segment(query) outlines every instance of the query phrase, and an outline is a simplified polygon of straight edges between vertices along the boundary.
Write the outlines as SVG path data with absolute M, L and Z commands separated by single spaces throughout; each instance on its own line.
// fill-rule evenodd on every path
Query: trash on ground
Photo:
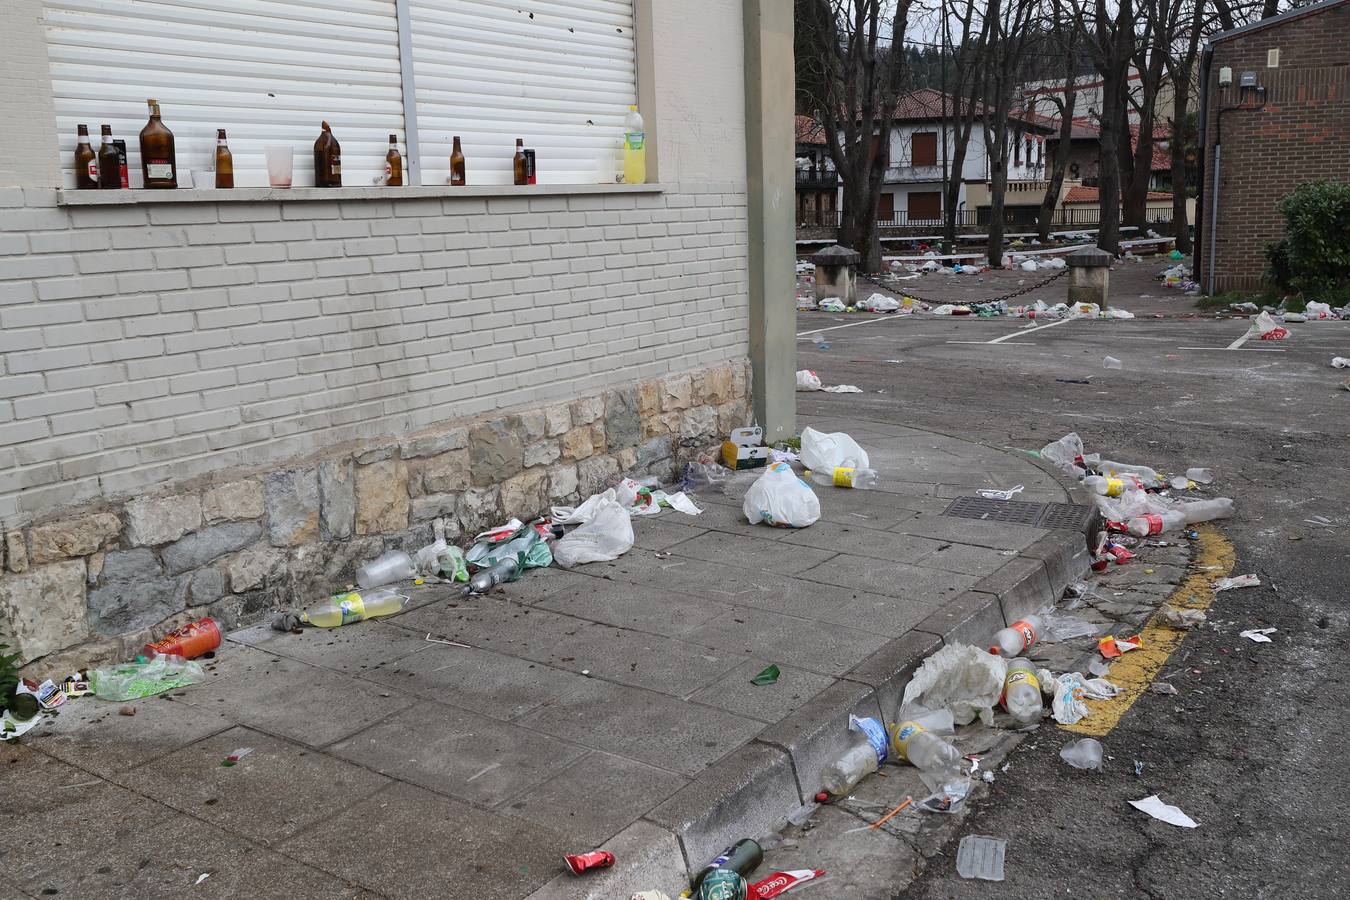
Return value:
M 1103 700 L 1114 698 L 1121 689 L 1111 682 L 1101 678 L 1086 679 L 1081 673 L 1074 672 L 1061 675 L 1048 680 L 1053 686 L 1052 714 L 1056 722 L 1066 725 L 1073 725 L 1090 714 L 1086 699 Z
M 1137 649 L 1143 645 L 1142 638 L 1139 634 L 1129 638 L 1120 638 L 1109 635 L 1099 639 L 1098 648 L 1103 658 L 1110 659 L 1116 658 L 1129 651 Z
M 890 744 L 899 759 L 912 765 L 937 782 L 946 782 L 961 773 L 961 755 L 952 743 L 913 719 L 892 724 L 890 731 Z
M 1120 359 L 1110 356 L 1106 356 L 1103 360 L 1103 365 L 1104 369 L 1113 370 L 1119 370 L 1123 369 L 1123 365 Z
M 1076 769 L 1085 770 L 1100 770 L 1103 757 L 1103 748 L 1100 742 L 1093 738 L 1085 738 L 1070 742 L 1063 747 L 1060 752 L 1060 757 Z
M 1088 668 L 1090 674 L 1099 677 L 1104 677 L 1109 674 L 1110 665 L 1103 660 L 1098 658 L 1093 658 L 1089 663 Z
M 1084 471 L 1083 462 L 1084 446 L 1080 437 L 1075 433 L 1069 433 L 1058 440 L 1045 445 L 1039 452 L 1040 457 L 1048 461 L 1067 474 L 1077 474 L 1081 475 Z
M 695 492 L 706 491 L 716 493 L 723 493 L 734 472 L 713 460 L 705 458 L 686 464 L 681 484 L 685 491 Z
M 870 829 L 875 830 L 879 828 L 914 802 L 912 797 L 907 796 L 904 801 L 867 826 Z
M 1259 586 L 1261 582 L 1258 576 L 1254 574 L 1248 574 L 1232 577 L 1225 577 L 1215 581 L 1214 588 L 1216 592 L 1225 591 L 1233 589 Z
M 822 312 L 839 313 L 845 312 L 846 307 L 841 298 L 835 297 L 828 297 L 820 301 L 817 308 Z
M 1262 311 L 1254 320 L 1248 332 L 1260 334 L 1260 340 L 1281 340 L 1286 338 L 1289 334 L 1288 330 L 1278 324 L 1268 312 Z
M 799 827 L 805 824 L 820 807 L 820 801 L 814 801 L 806 804 L 800 807 L 788 816 L 787 820 L 789 824 Z
M 1200 484 L 1209 484 L 1213 482 L 1214 478 L 1211 470 L 1207 468 L 1188 468 L 1185 473 L 1185 477 L 1190 481 Z
M 324 628 L 335 628 L 368 619 L 391 615 L 400 612 L 409 597 L 392 588 L 385 587 L 364 591 L 352 591 L 332 595 L 325 601 L 302 612 L 299 617 L 302 623 Z
M 1030 724 L 1039 721 L 1044 710 L 1041 687 L 1035 667 L 1025 659 L 1017 658 L 1008 661 L 1003 693 L 1003 704 L 1005 709 L 1015 719 L 1024 724 Z
M 553 557 L 562 568 L 569 568 L 583 563 L 615 560 L 628 551 L 635 541 L 631 520 L 628 510 L 613 499 L 604 499 L 592 508 L 589 521 L 557 540 L 552 549 Z
M 819 391 L 823 389 L 823 385 L 821 380 L 815 372 L 811 370 L 800 370 L 796 372 L 796 390 L 804 392 L 815 391 Z
M 1031 648 L 1042 634 L 1044 627 L 1041 617 L 1037 615 L 1029 615 L 996 632 L 989 648 L 989 653 L 1009 658 L 1017 656 Z
M 431 544 L 420 549 L 415 556 L 414 561 L 415 568 L 421 575 L 443 577 L 452 581 L 465 582 L 469 577 L 465 555 L 460 548 L 450 545 L 442 538 L 438 538 Z
M 776 665 L 770 665 L 764 669 L 751 679 L 751 683 L 758 686 L 770 685 L 775 683 L 779 680 L 780 674 L 780 668 Z
M 963 837 L 959 843 L 956 860 L 956 869 L 961 878 L 997 881 L 1003 881 L 1006 846 L 1005 840 L 980 835 L 968 835 Z
M 733 470 L 763 467 L 769 463 L 770 448 L 763 446 L 763 429 L 757 426 L 733 429 L 728 438 L 722 445 L 722 461 L 724 465 Z
M 819 500 L 808 484 L 797 475 L 787 463 L 774 463 L 749 487 L 742 505 L 743 511 L 750 524 L 766 524 L 770 526 L 800 528 L 809 526 L 820 518 Z
M 137 713 L 137 708 L 133 706 L 127 705 L 119 708 L 119 715 L 127 717 L 134 717 Z
M 734 879 L 724 877 L 726 874 L 737 875 L 742 879 L 760 865 L 763 861 L 763 849 L 757 841 L 745 837 L 725 849 L 719 856 L 699 870 L 691 881 L 690 890 L 695 897 L 708 900 L 746 896 L 744 882 L 740 882 L 739 893 L 700 893 L 704 884 L 721 872 L 723 876 L 718 878 L 713 884 L 728 885 L 734 888 L 738 882 Z
M 573 874 L 580 875 L 589 870 L 612 867 L 615 863 L 615 856 L 609 851 L 598 850 L 586 853 L 565 855 L 564 859 L 567 866 Z
M 839 467 L 831 471 L 813 471 L 809 473 L 813 482 L 823 486 L 866 490 L 875 488 L 879 482 L 879 474 L 873 469 L 869 468 Z
M 199 885 L 210 877 L 210 873 L 203 873 L 195 880 L 195 885 Z
M 1149 690 L 1153 693 L 1163 695 L 1175 695 L 1179 692 L 1176 687 L 1166 682 L 1159 681 L 1151 683 Z
M 159 640 L 145 645 L 142 652 L 147 658 L 158 654 L 176 656 L 186 659 L 193 659 L 219 648 L 221 641 L 221 633 L 215 621 L 210 616 L 187 623 Z
M 1257 643 L 1271 643 L 1272 639 L 1268 635 L 1276 632 L 1277 628 L 1250 629 L 1240 632 L 1240 636 Z
M 962 777 L 950 781 L 941 785 L 939 789 L 917 803 L 917 808 L 923 812 L 950 814 L 956 814 L 960 812 L 969 793 L 972 783 L 971 779 Z
M 1010 500 L 1017 494 L 1021 492 L 1025 489 L 1024 485 L 1019 484 L 1007 490 L 991 489 L 979 489 L 976 493 L 982 498 L 1000 501 L 1006 501 Z
M 860 301 L 856 305 L 858 309 L 881 313 L 890 313 L 899 310 L 901 306 L 899 301 L 879 293 L 874 293 L 865 299 Z
M 1166 607 L 1160 610 L 1160 618 L 1162 622 L 1170 627 L 1182 630 L 1186 630 L 1198 626 L 1206 621 L 1206 611 L 1198 609 L 1179 609 Z
M 1331 367 L 1338 369 L 1350 368 L 1350 359 L 1340 356 L 1332 358 L 1331 363 Z
M 1037 615 L 1042 623 L 1041 636 L 1046 642 L 1058 642 L 1086 636 L 1096 636 L 1103 626 L 1090 622 L 1060 611 L 1053 607 L 1049 607 Z
M 248 747 L 241 747 L 231 752 L 224 758 L 220 764 L 221 767 L 234 767 L 243 759 L 254 751 L 254 748 Z
M 751 900 L 766 900 L 776 897 L 797 886 L 813 880 L 818 879 L 825 875 L 825 870 L 819 869 L 802 869 L 776 872 L 750 886 L 747 896 Z
M 417 571 L 412 559 L 407 553 L 399 550 L 393 550 L 385 553 L 358 569 L 356 577 L 358 585 L 365 590 L 396 582 L 415 578 Z
M 852 735 L 852 744 L 841 756 L 825 767 L 821 774 L 821 786 L 832 795 L 841 796 L 845 794 L 863 778 L 875 771 L 888 757 L 889 741 L 885 729 L 877 719 L 849 716 L 849 728 Z
M 695 900 L 741 900 L 748 897 L 748 889 L 744 876 L 734 871 L 727 869 L 719 869 L 706 877 L 694 895 Z
M 159 655 L 144 662 L 136 661 L 95 669 L 90 672 L 90 681 L 95 697 L 111 701 L 125 701 L 143 698 L 201 682 L 205 676 L 200 663 L 184 660 L 179 657 Z
M 1170 805 L 1160 800 L 1157 795 L 1151 795 L 1140 800 L 1132 800 L 1128 801 L 1131 805 L 1156 819 L 1179 827 L 1192 828 L 1197 827 L 1197 823 L 1175 806 Z
M 809 427 L 802 429 L 800 455 L 802 464 L 807 468 L 814 471 L 832 471 L 839 467 L 870 468 L 870 460 L 866 451 L 850 436 L 844 432 L 824 433 Z
M 835 385 L 823 388 L 824 392 L 833 393 L 863 393 L 862 389 L 854 385 L 848 385 Z
M 633 894 L 630 900 L 671 900 L 668 894 L 658 890 L 644 890 Z
M 1006 661 L 973 645 L 951 644 L 928 656 L 915 672 L 906 687 L 901 708 L 907 709 L 913 706 L 950 710 L 956 724 L 967 724 L 978 717 L 987 725 L 992 724 L 994 706 L 998 703 L 1006 674 Z

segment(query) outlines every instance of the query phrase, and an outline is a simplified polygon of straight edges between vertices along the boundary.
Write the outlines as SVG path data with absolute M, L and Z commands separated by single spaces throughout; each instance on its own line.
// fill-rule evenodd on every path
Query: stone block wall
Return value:
M 99 503 L 5 532 L 0 550 L 0 637 L 17 646 L 25 662 L 40 659 L 45 672 L 130 656 L 147 640 L 190 618 L 209 613 L 231 626 L 261 619 L 269 610 L 316 601 L 350 583 L 356 567 L 392 547 L 414 552 L 438 532 L 465 545 L 476 533 L 514 516 L 526 521 L 558 505 L 572 505 L 629 474 L 676 478 L 685 462 L 749 420 L 749 366 L 740 361 L 623 385 L 573 400 L 445 423 L 401 437 L 356 442 L 274 467 L 224 471 L 159 492 Z

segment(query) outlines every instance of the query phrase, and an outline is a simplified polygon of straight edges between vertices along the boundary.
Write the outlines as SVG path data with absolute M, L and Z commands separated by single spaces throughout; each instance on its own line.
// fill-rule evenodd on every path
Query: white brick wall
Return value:
M 56 207 L 52 190 L 0 188 L 0 519 L 15 525 L 63 505 L 237 466 L 264 465 L 339 442 L 417 429 L 450 418 L 595 392 L 617 382 L 649 378 L 747 355 L 746 206 L 743 184 L 702 182 L 659 193 L 484 199 L 337 200 Z

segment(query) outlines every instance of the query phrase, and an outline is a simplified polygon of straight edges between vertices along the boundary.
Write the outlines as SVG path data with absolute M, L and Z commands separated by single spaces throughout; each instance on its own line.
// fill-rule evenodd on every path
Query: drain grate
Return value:
M 1001 501 L 972 496 L 955 498 L 941 515 L 986 521 L 1025 525 L 1051 529 L 1066 529 L 1080 531 L 1085 530 L 1093 513 L 1092 507 L 1060 503 L 1034 503 L 1022 501 Z

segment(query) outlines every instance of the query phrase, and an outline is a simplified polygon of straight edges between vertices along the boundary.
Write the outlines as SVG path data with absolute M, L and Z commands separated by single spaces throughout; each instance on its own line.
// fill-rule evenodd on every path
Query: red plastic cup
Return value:
M 210 616 L 185 625 L 155 642 L 145 645 L 142 652 L 148 657 L 158 654 L 180 656 L 186 659 L 193 659 L 219 647 L 222 637 L 217 625 Z

